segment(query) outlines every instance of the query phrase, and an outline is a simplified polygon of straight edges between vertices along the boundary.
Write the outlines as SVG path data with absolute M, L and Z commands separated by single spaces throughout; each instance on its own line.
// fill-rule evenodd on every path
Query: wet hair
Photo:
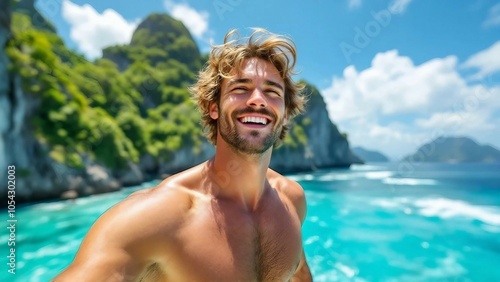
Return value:
M 191 95 L 197 104 L 201 114 L 201 122 L 206 136 L 211 143 L 215 145 L 217 137 L 217 120 L 212 119 L 209 114 L 209 108 L 212 103 L 219 104 L 221 92 L 221 86 L 223 79 L 232 77 L 233 70 L 239 70 L 246 59 L 254 58 L 258 58 L 272 63 L 279 73 L 284 82 L 285 89 L 284 91 L 285 109 L 288 119 L 290 120 L 297 115 L 304 112 L 306 98 L 302 93 L 304 86 L 292 80 L 292 76 L 296 74 L 294 70 L 296 62 L 296 49 L 294 43 L 287 37 L 274 34 L 264 29 L 259 28 L 255 28 L 250 36 L 246 38 L 241 38 L 238 34 L 236 30 L 232 30 L 227 33 L 224 39 L 224 44 L 213 46 L 208 61 L 199 73 L 197 82 L 189 88 Z M 284 139 L 289 128 L 288 125 L 284 125 L 280 137 L 280 141 Z

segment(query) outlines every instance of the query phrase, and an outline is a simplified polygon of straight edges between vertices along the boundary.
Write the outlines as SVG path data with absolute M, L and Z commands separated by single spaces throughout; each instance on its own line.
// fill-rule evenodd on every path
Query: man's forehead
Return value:
M 271 81 L 280 85 L 284 85 L 284 81 L 281 77 L 281 75 L 274 65 L 270 62 L 259 58 L 250 58 L 244 60 L 239 68 L 233 69 L 231 78 L 229 77 L 228 81 L 243 80 L 247 82 L 251 82 L 255 79 L 263 79 L 267 81 Z
M 267 72 L 273 73 L 279 75 L 279 72 L 275 66 L 269 61 L 260 58 L 252 57 L 253 58 L 248 58 L 243 60 L 241 66 L 238 67 L 240 68 L 234 68 L 238 71 L 251 71 L 255 69 L 264 70 Z

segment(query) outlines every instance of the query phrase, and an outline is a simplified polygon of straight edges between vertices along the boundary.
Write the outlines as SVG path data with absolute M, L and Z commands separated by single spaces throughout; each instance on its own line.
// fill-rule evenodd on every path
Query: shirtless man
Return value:
M 55 281 L 175 281 L 229 281 L 313 281 L 302 248 L 301 225 L 307 213 L 304 192 L 300 185 L 269 169 L 272 150 L 285 137 L 288 120 L 303 111 L 305 100 L 301 93 L 301 87 L 291 80 L 296 54 L 292 41 L 257 28 L 248 39 L 230 40 L 235 32 L 227 33 L 223 44 L 213 48 L 208 63 L 200 73 L 197 83 L 190 89 L 201 111 L 203 125 L 206 130 L 208 139 L 216 146 L 215 156 L 206 162 L 166 179 L 154 188 L 137 192 L 109 210 L 96 221 L 85 238 L 73 262 Z

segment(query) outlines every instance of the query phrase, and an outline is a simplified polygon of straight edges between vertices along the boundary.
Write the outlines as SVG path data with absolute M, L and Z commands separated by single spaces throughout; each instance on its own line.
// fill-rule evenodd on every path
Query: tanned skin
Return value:
M 85 238 L 72 264 L 53 281 L 60 281 L 218 281 L 295 281 L 312 281 L 302 246 L 301 226 L 306 216 L 306 205 L 304 191 L 299 184 L 282 176 L 269 168 L 273 141 L 287 120 L 284 99 L 284 83 L 277 69 L 270 63 L 261 59 L 251 58 L 245 60 L 240 70 L 234 72 L 234 77 L 222 80 L 220 102 L 210 105 L 210 116 L 218 122 L 217 144 L 215 156 L 206 162 L 168 178 L 153 188 L 136 192 L 109 210 L 96 221 Z M 266 124 L 244 123 L 245 118 L 255 122 L 257 118 L 266 120 Z

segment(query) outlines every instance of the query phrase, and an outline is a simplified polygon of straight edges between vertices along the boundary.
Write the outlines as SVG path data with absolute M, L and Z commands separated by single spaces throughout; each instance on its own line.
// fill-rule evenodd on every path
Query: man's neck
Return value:
M 210 174 L 215 183 L 214 195 L 219 198 L 223 198 L 231 200 L 241 205 L 247 210 L 251 211 L 255 210 L 267 184 L 267 179 L 266 177 L 270 162 L 272 151 L 272 147 L 262 154 L 247 154 L 236 151 L 225 143 L 217 146 L 214 158 L 208 162 Z

